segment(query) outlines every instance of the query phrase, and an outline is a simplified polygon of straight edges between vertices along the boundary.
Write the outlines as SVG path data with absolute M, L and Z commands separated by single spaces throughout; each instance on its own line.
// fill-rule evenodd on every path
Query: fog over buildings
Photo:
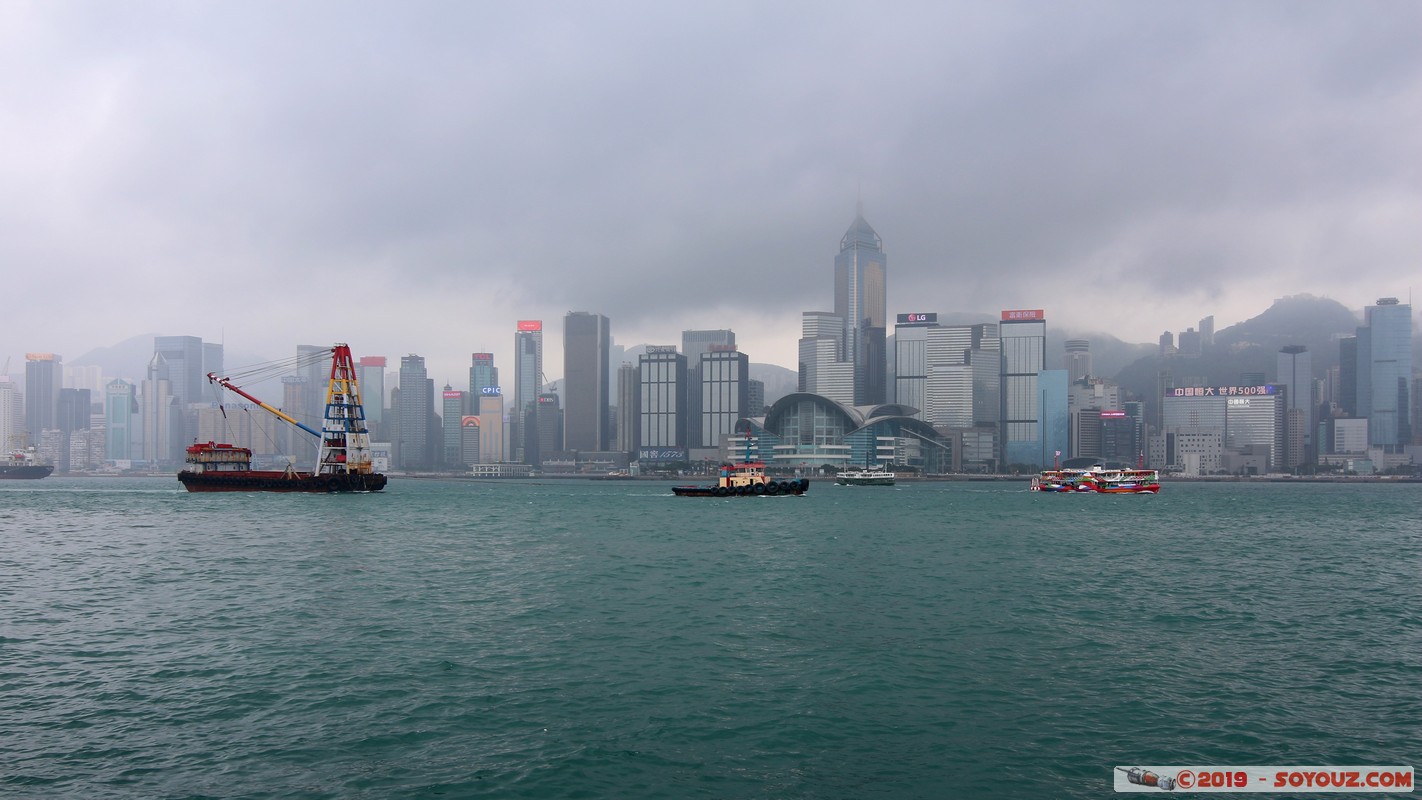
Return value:
M 561 320 L 570 309 L 606 315 L 616 344 L 672 342 L 685 330 L 731 330 L 752 360 L 796 367 L 804 310 L 830 308 L 837 247 L 860 202 L 888 254 L 887 314 L 1045 308 L 1054 328 L 1147 343 L 1213 313 L 1221 329 L 1256 313 L 1281 293 L 1313 292 L 1361 310 L 1382 295 L 1406 297 L 1422 273 L 1422 165 L 1415 139 L 1422 117 L 1422 4 L 1364 2 L 915 3 L 876 8 L 816 4 L 612 5 L 547 8 L 449 4 L 5 4 L 0 13 L 0 104 L 0 256 L 7 291 L 0 350 L 17 374 L 26 352 L 60 352 L 67 360 L 142 333 L 198 337 L 235 353 L 282 358 L 300 343 L 350 342 L 357 355 L 422 355 L 433 384 L 467 385 L 470 353 L 487 352 L 511 370 L 516 320 Z M 549 335 L 543 361 L 562 368 L 561 336 Z

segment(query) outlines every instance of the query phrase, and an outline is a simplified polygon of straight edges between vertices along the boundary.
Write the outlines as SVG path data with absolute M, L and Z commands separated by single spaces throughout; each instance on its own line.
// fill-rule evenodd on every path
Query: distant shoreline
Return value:
M 1294 483 L 1391 484 L 1395 483 L 1422 484 L 1422 478 L 1397 476 L 1182 476 L 1162 475 L 1162 483 Z M 576 480 L 606 482 L 692 482 L 713 480 L 714 476 L 634 476 L 611 478 L 595 475 L 549 474 L 525 477 L 476 477 L 464 475 L 429 473 L 403 473 L 389 472 L 390 479 L 451 480 L 494 483 L 555 480 L 559 481 Z M 897 483 L 1007 482 L 1029 482 L 1031 475 L 963 475 L 897 477 Z M 810 476 L 812 481 L 833 482 L 833 476 Z
M 1278 475 L 1256 476 L 1186 476 L 1162 475 L 1162 483 L 1322 483 L 1349 484 L 1422 484 L 1422 477 L 1398 476 L 1288 476 Z M 441 473 L 412 473 L 388 472 L 391 479 L 438 480 L 497 483 L 553 480 L 558 481 L 574 480 L 608 482 L 696 482 L 700 480 L 710 480 L 715 476 L 628 476 L 613 478 L 597 475 L 548 474 L 536 476 L 502 477 L 475 477 L 470 475 Z M 1031 475 L 995 475 L 961 474 L 922 477 L 916 476 L 901 476 L 896 479 L 900 483 L 1013 482 L 1029 482 Z M 175 473 L 116 474 L 112 473 L 89 473 L 55 474 L 49 477 L 76 478 L 177 479 Z M 810 476 L 812 481 L 833 481 L 833 476 Z

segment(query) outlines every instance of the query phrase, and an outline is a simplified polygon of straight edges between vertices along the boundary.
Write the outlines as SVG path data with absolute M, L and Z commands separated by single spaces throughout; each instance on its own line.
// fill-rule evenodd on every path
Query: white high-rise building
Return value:
M 799 390 L 824 396 L 839 402 L 852 405 L 854 400 L 855 365 L 844 357 L 843 333 L 844 319 L 830 312 L 811 311 L 802 313 L 802 337 L 799 342 Z
M 925 421 L 936 427 L 963 428 L 973 427 L 973 367 L 968 364 L 938 364 L 929 366 L 927 401 L 928 407 L 924 416 Z
M 148 377 L 142 382 L 142 400 L 141 404 L 143 436 L 142 458 L 151 465 L 157 465 L 174 462 L 178 438 L 181 434 L 181 419 L 175 415 L 176 399 L 173 395 L 166 361 L 161 353 L 155 352 L 148 366 Z
M 15 382 L 11 381 L 7 375 L 0 375 L 0 449 L 7 453 L 24 445 L 26 427 L 24 411 L 24 399 L 23 392 Z

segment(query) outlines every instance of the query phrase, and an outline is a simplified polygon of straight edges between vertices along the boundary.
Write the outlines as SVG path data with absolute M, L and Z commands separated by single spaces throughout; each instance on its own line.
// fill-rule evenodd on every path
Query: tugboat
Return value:
M 766 474 L 764 462 L 751 460 L 750 439 L 748 435 L 746 456 L 741 462 L 721 464 L 717 484 L 707 485 L 673 486 L 672 490 L 675 495 L 685 497 L 714 497 L 780 495 L 803 495 L 811 483 L 807 478 L 776 480 Z
M 229 379 L 208 373 L 209 381 L 233 392 L 321 440 L 316 472 L 300 472 L 289 466 L 284 470 L 251 470 L 251 449 L 224 443 L 197 443 L 187 448 L 187 463 L 191 466 L 178 473 L 178 479 L 189 492 L 236 492 L 243 491 L 333 493 L 381 491 L 387 483 L 387 476 L 373 471 L 368 431 L 360 398 L 353 357 L 347 344 L 336 344 L 332 349 L 332 365 L 326 398 L 323 428 L 319 433 L 233 385 Z

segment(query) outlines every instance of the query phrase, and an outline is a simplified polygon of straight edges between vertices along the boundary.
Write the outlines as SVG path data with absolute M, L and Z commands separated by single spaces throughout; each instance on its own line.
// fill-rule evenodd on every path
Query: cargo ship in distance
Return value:
M 187 448 L 187 468 L 178 473 L 178 479 L 189 492 L 290 492 L 325 493 L 376 492 L 386 487 L 387 477 L 373 470 L 368 431 L 360 397 L 354 362 L 348 344 L 336 344 L 331 350 L 331 366 L 321 432 L 316 431 L 237 387 L 228 379 L 208 373 L 209 381 L 235 393 L 320 440 L 315 472 L 301 472 L 289 466 L 284 470 L 251 470 L 251 449 L 217 442 L 196 443 Z
M 41 479 L 49 476 L 54 470 L 53 466 L 38 463 L 35 448 L 14 451 L 4 460 L 0 462 L 0 479 Z

